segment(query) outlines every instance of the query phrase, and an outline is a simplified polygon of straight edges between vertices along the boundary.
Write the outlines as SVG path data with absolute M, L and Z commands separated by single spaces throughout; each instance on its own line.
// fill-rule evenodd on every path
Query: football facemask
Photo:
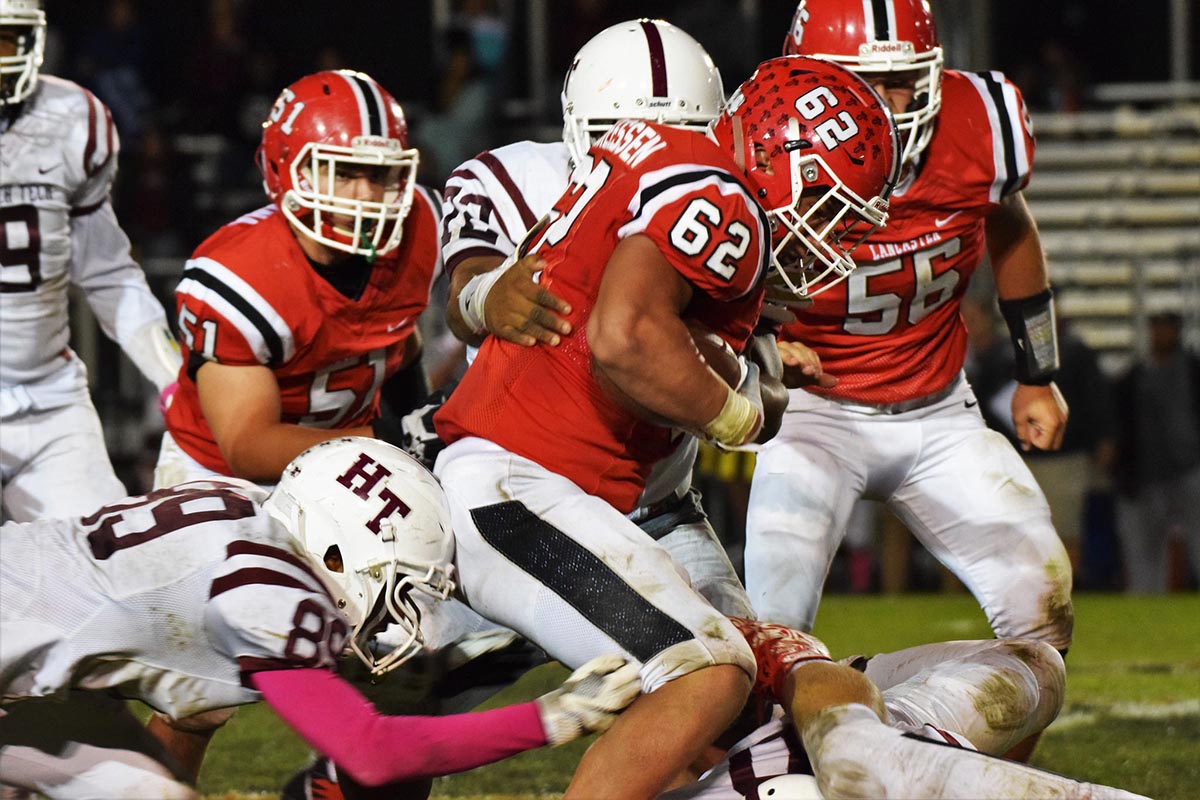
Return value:
M 14 105 L 22 102 L 31 95 L 36 87 L 40 68 L 43 62 L 46 28 L 46 20 L 41 0 L 0 0 L 0 53 L 7 53 L 11 49 L 11 54 L 0 55 L 0 106 Z
M 297 231 L 324 246 L 370 258 L 388 253 L 400 244 L 404 220 L 412 204 L 419 153 L 407 146 L 407 127 L 401 108 L 391 95 L 369 76 L 346 69 L 312 74 L 282 90 L 265 124 L 257 159 L 267 192 Z

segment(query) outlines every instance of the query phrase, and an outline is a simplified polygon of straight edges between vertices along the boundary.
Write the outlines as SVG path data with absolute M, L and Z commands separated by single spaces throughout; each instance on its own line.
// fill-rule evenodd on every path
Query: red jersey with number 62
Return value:
M 636 235 L 649 236 L 669 263 L 694 286 L 694 297 L 684 316 L 707 326 L 740 352 L 754 329 L 762 302 L 762 279 L 769 238 L 768 222 L 730 156 L 701 134 L 628 119 L 614 126 L 591 150 L 592 169 L 558 200 L 546 226 L 535 234 L 533 247 L 547 262 L 539 281 L 570 304 L 573 332 L 557 346 L 522 347 L 490 336 L 462 381 L 435 419 L 439 435 L 449 443 L 471 436 L 487 439 L 573 481 L 626 513 L 634 507 L 652 465 L 674 449 L 670 430 L 644 422 L 614 404 L 594 379 L 586 328 L 607 262 L 620 240 Z
M 890 201 L 888 222 L 853 253 L 858 267 L 843 283 L 815 297 L 814 303 L 785 328 L 781 338 L 802 342 L 819 353 L 824 370 L 840 379 L 836 388 L 809 391 L 857 402 L 884 405 L 931 395 L 948 385 L 962 369 L 968 340 L 959 312 L 960 301 L 985 252 L 985 217 L 1007 196 L 1022 189 L 1029 182 L 1034 149 L 1031 124 L 1019 90 L 999 72 L 969 73 L 946 71 L 943 80 L 943 102 L 935 132 L 913 184 L 899 188 Z
M 202 412 L 194 380 L 197 369 L 207 361 L 236 366 L 267 366 L 274 372 L 281 394 L 281 422 L 320 428 L 347 428 L 365 424 L 377 415 L 379 386 L 398 369 L 406 345 L 426 304 L 440 254 L 436 207 L 423 189 L 416 191 L 399 247 L 374 262 L 365 288 L 357 300 L 346 297 L 313 270 L 283 215 L 272 205 L 246 215 L 225 226 L 200 245 L 186 265 L 176 292 L 177 319 L 184 360 L 178 392 L 166 415 L 167 428 L 180 447 L 206 468 L 231 474 Z

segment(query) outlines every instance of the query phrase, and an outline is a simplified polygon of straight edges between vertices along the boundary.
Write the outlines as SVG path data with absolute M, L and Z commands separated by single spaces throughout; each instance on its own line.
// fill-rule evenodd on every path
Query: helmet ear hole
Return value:
M 339 545 L 334 544 L 327 548 L 324 554 L 323 559 L 326 568 L 333 572 L 344 573 L 344 563 Z

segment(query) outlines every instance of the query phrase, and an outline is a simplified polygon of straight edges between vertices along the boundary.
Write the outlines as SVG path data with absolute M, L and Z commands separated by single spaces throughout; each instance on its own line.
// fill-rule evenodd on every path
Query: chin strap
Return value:
M 364 231 L 364 233 L 360 233 L 360 247 L 364 247 L 369 248 L 369 253 L 364 256 L 365 259 L 368 265 L 372 265 L 378 256 L 378 253 L 372 240 L 368 238 Z

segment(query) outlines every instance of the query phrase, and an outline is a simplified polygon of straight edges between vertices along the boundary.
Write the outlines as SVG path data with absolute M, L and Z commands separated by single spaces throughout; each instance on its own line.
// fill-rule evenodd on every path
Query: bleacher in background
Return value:
M 1137 110 L 1126 103 L 1132 95 L 1144 100 L 1156 93 L 1113 90 L 1095 93 L 1122 103 L 1110 109 L 1068 114 L 1045 113 L 1033 115 L 1038 144 L 1033 178 L 1025 193 L 1039 226 L 1054 282 L 1064 290 L 1057 308 L 1086 342 L 1101 353 L 1101 364 L 1110 375 L 1122 371 L 1143 343 L 1146 316 L 1163 310 L 1184 314 L 1187 342 L 1200 350 L 1200 84 L 1174 98 L 1163 96 L 1156 107 Z

